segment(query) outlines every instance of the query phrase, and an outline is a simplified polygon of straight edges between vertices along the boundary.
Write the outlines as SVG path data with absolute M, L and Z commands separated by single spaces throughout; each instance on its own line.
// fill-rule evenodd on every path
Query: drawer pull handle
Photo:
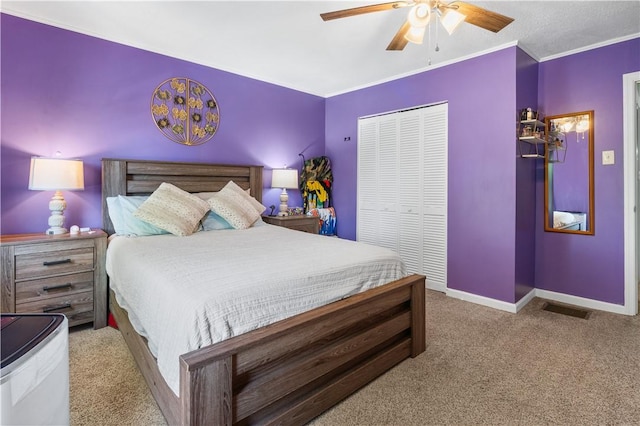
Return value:
M 42 311 L 45 313 L 54 311 L 66 309 L 71 308 L 71 303 L 66 303 L 57 306 L 43 307 Z
M 54 286 L 45 286 L 43 287 L 43 291 L 47 292 L 48 291 L 52 291 L 70 288 L 72 287 L 72 284 L 71 283 L 67 283 L 65 284 Z
M 51 261 L 46 262 L 48 261 L 43 262 L 43 266 L 51 266 L 69 263 L 71 263 L 71 259 L 65 259 L 61 260 Z

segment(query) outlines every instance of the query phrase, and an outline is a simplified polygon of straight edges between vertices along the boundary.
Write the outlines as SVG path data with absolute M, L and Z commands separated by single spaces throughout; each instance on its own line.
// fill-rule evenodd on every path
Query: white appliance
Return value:
M 0 425 L 69 425 L 69 369 L 68 346 L 68 322 L 65 316 L 60 314 L 1 314 L 0 343 L 2 356 L 0 372 Z

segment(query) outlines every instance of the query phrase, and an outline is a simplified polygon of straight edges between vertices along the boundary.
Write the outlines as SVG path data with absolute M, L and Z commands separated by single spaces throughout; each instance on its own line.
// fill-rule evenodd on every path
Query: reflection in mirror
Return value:
M 545 121 L 547 138 L 545 161 L 545 231 L 594 235 L 594 194 L 593 173 L 594 139 L 594 111 L 581 112 L 547 117 Z

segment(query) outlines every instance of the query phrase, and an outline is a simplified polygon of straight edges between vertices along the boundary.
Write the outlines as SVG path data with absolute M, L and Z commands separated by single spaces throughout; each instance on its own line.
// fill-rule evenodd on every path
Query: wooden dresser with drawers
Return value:
M 1 301 L 0 305 L 2 313 L 63 313 L 67 318 L 70 326 L 93 322 L 94 329 L 101 328 L 107 325 L 107 281 L 105 267 L 105 258 L 107 239 L 107 234 L 99 229 L 74 235 L 70 234 L 54 235 L 35 234 L 5 235 L 0 236 L 0 250 L 2 270 L 0 291 Z

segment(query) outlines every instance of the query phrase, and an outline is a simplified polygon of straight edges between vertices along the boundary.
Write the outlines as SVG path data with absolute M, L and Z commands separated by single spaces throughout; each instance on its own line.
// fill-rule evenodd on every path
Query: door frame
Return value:
M 623 150 L 624 172 L 624 271 L 625 295 L 624 312 L 629 315 L 638 315 L 638 276 L 640 268 L 637 250 L 638 233 L 637 218 L 639 203 L 637 198 L 638 188 L 638 168 L 636 156 L 636 149 L 640 149 L 638 122 L 638 116 L 636 108 L 638 100 L 636 99 L 637 93 L 636 84 L 640 83 L 640 72 L 634 72 L 623 75 L 623 129 L 624 141 Z

